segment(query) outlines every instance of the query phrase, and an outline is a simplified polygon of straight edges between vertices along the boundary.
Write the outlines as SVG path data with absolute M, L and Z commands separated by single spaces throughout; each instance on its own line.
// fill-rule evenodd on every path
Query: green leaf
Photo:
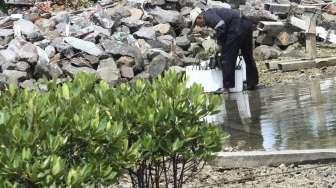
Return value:
M 70 99 L 70 93 L 69 88 L 67 84 L 63 84 L 62 89 L 62 93 L 64 98 L 68 100 Z

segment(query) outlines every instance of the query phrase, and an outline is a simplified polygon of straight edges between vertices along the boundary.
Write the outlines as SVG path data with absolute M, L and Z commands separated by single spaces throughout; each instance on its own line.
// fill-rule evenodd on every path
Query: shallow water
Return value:
M 278 87 L 260 89 L 256 91 L 243 93 L 231 94 L 223 96 L 224 99 L 221 108 L 221 113 L 215 116 L 210 118 L 220 124 L 226 132 L 230 134 L 229 145 L 245 150 L 266 150 L 309 149 L 336 148 L 336 78 L 328 80 L 294 84 Z

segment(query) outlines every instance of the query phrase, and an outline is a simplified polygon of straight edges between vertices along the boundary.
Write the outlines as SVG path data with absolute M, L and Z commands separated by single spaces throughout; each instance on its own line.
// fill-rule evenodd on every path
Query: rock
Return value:
M 97 75 L 103 80 L 109 83 L 110 84 L 116 84 L 117 82 L 120 78 L 120 72 L 113 58 L 109 58 L 109 59 L 102 60 L 99 64 L 97 71 Z
M 116 62 L 118 66 L 127 65 L 125 66 L 132 67 L 135 63 L 134 58 L 126 56 L 123 56 L 119 58 Z
M 8 60 L 0 53 L 0 65 L 2 65 L 8 63 Z M 0 51 L 1 52 L 1 51 Z
M 149 39 L 155 39 L 156 35 L 155 34 L 155 29 L 154 31 L 153 27 L 143 27 L 138 31 L 133 34 L 138 38 Z
M 6 61 L 11 62 L 15 62 L 17 57 L 16 53 L 13 51 L 9 49 L 4 49 L 6 50 L 0 50 L 0 54 L 4 59 L 5 57 Z
M 231 6 L 230 4 L 219 1 L 208 0 L 207 5 L 208 8 L 229 8 L 230 10 Z
M 93 20 L 99 25 L 106 29 L 110 29 L 114 26 L 115 22 L 112 20 L 110 16 L 106 15 L 102 15 L 98 13 L 95 13 L 93 17 Z
M 14 35 L 14 31 L 11 29 L 0 29 L 0 45 L 6 45 L 12 40 Z
M 170 49 L 173 42 L 174 41 L 174 37 L 170 35 L 162 35 L 164 36 L 159 36 L 157 39 L 163 46 L 164 49 Z
M 260 33 L 256 39 L 256 43 L 264 45 L 272 46 L 274 43 L 274 37 L 271 35 L 264 33 L 261 34 Z
M 182 61 L 185 66 L 194 65 L 199 63 L 199 60 L 196 58 L 189 57 L 185 57 L 181 59 L 183 60 Z
M 131 14 L 132 15 L 128 18 L 132 19 L 141 20 L 142 17 L 144 13 L 143 12 L 141 9 L 139 9 L 131 7 L 131 8 L 128 9 Z
M 2 74 L 6 76 L 9 83 L 16 84 L 27 79 L 27 73 L 22 71 L 12 70 L 4 70 Z
M 191 43 L 187 36 L 185 34 L 184 36 L 176 37 L 175 42 L 176 40 L 176 45 L 186 50 L 187 50 Z
M 121 19 L 121 23 L 129 28 L 134 29 L 140 28 L 143 24 L 144 25 L 145 22 L 141 20 L 136 19 L 128 17 L 129 18 L 125 18 Z
M 82 28 L 80 26 L 76 25 L 69 25 L 66 23 L 62 23 L 64 22 L 57 24 L 56 27 L 56 31 L 63 36 L 67 36 L 67 35 L 71 36 L 69 35 L 76 33 L 80 33 L 80 32 Z M 67 27 L 69 28 L 67 32 Z
M 70 64 L 72 63 L 65 63 L 62 68 L 63 71 L 67 74 L 72 77 L 77 74 L 83 72 L 89 74 L 96 74 L 96 71 L 94 69 L 87 67 L 76 67 L 72 65 Z
M 125 56 L 129 56 L 135 58 L 137 62 L 141 56 L 140 51 L 136 48 L 126 43 L 121 42 L 113 39 L 112 40 L 108 39 L 104 40 L 101 43 L 106 52 L 112 54 L 112 55 Z
M 130 7 L 125 6 L 121 5 L 116 6 L 111 8 L 106 9 L 106 13 L 107 15 L 113 17 L 111 18 L 119 19 L 131 16 L 133 14 L 130 11 Z
M 2 90 L 6 88 L 7 82 L 7 78 L 4 74 L 0 73 L 0 89 Z
M 26 61 L 30 63 L 36 63 L 38 58 L 38 56 L 36 46 L 29 42 L 21 41 L 17 39 L 13 39 L 8 45 L 8 50 L 9 50 L 13 51 L 16 55 L 16 59 Z
M 98 56 L 102 55 L 103 51 L 94 44 L 94 43 L 82 40 L 77 38 L 71 37 L 68 37 L 64 38 L 64 41 L 74 48 L 85 52 L 91 55 Z
M 159 24 L 154 26 L 153 29 L 163 35 L 164 35 L 168 34 L 171 29 L 171 25 L 168 23 L 164 24 Z
M 14 27 L 13 25 L 14 31 L 20 31 L 23 36 L 28 40 L 33 40 L 37 39 L 41 36 L 39 30 L 39 28 L 31 22 L 27 20 L 21 19 L 19 20 L 14 22 Z
M 89 61 L 88 62 L 85 58 L 81 57 L 77 57 L 79 58 L 72 58 L 70 61 L 70 63 L 78 67 L 88 67 L 92 68 L 92 67 Z
M 45 50 L 48 55 L 49 58 L 51 58 L 55 56 L 56 52 L 56 49 L 52 46 L 50 45 L 46 47 Z
M 122 65 L 120 69 L 121 75 L 123 78 L 127 78 L 132 79 L 134 76 L 133 68 L 130 67 L 125 65 Z
M 34 76 L 38 78 L 44 76 L 45 76 L 50 79 L 57 78 L 64 74 L 63 73 L 62 69 L 57 65 L 59 64 L 53 63 L 40 62 L 36 64 L 34 72 Z
M 254 52 L 254 56 L 256 60 L 265 60 L 278 58 L 278 56 L 282 53 L 279 50 L 273 47 L 268 46 L 264 45 L 262 45 L 255 48 Z
M 36 89 L 35 85 L 36 81 L 37 80 L 31 79 L 27 80 L 26 80 L 20 83 L 19 85 L 21 88 L 31 90 Z
M 184 28 L 181 32 L 182 37 L 184 35 L 188 35 L 192 32 L 190 28 Z
M 41 18 L 35 21 L 35 25 L 39 28 L 40 31 L 44 32 L 52 30 L 55 28 L 56 24 L 52 19 Z
M 90 63 L 88 64 L 94 65 L 99 63 L 99 57 L 87 54 L 82 54 L 82 56 Z
M 15 70 L 25 72 L 27 72 L 30 67 L 30 65 L 26 62 L 22 61 L 18 61 L 20 62 L 14 63 L 8 62 L 4 64 L 1 65 L 2 70 Z
M 173 67 L 169 67 L 170 72 L 171 71 L 175 71 L 177 73 L 184 73 L 186 71 L 185 68 L 178 66 L 171 66 Z
M 151 78 L 156 77 L 165 71 L 168 67 L 168 63 L 167 58 L 162 55 L 157 55 L 159 56 L 154 57 L 150 64 L 148 68 L 148 72 Z
M 64 56 L 68 58 L 72 58 L 74 56 L 75 52 L 74 52 L 72 47 L 69 44 L 65 43 L 63 38 L 61 37 L 57 37 L 59 38 L 55 38 L 52 42 L 51 44 L 54 48 L 55 46 L 56 51 L 63 54 Z
M 294 33 L 289 34 L 288 32 L 280 32 L 277 36 L 275 42 L 279 47 L 286 47 L 297 42 L 299 40 L 296 34 Z
M 176 23 L 180 22 L 181 18 L 181 16 L 179 12 L 177 11 L 169 10 L 165 10 L 159 7 L 155 7 L 157 8 L 151 10 L 149 13 L 154 16 L 155 20 L 159 23 Z

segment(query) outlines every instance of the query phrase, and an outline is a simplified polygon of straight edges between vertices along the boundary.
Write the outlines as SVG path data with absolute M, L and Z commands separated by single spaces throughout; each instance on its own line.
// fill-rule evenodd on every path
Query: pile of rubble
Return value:
M 23 12 L 17 12 L 13 11 L 8 15 L 3 14 L 0 18 L 0 85 L 11 83 L 16 83 L 25 88 L 32 88 L 35 82 L 42 77 L 60 79 L 71 77 L 80 72 L 94 73 L 100 78 L 112 84 L 130 81 L 142 78 L 153 78 L 169 68 L 179 71 L 188 65 L 198 63 L 200 59 L 205 58 L 212 52 L 216 42 L 210 38 L 214 31 L 209 30 L 191 31 L 189 13 L 195 7 L 209 8 L 214 7 L 226 7 L 237 6 L 237 1 L 225 2 L 207 0 L 129 0 L 125 1 L 111 0 L 103 0 L 98 4 L 88 9 L 73 11 L 58 11 L 51 2 L 44 2 L 36 4 Z M 262 46 L 256 48 L 257 57 L 264 59 L 275 57 L 281 53 L 280 48 L 269 48 L 262 45 L 272 46 L 275 44 L 282 47 L 286 47 L 297 42 L 298 38 L 296 34 L 291 33 L 287 30 L 282 32 L 278 31 L 272 34 L 267 33 L 256 33 L 256 43 Z M 278 16 L 264 9 L 264 1 L 260 0 L 240 1 L 242 13 L 256 20 L 280 20 Z M 22 4 L 32 2 L 28 0 L 21 0 Z

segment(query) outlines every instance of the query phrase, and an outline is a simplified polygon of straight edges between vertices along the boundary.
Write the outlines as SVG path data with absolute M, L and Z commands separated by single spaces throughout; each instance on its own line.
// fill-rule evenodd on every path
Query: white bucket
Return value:
M 203 86 L 205 92 L 214 92 L 218 90 L 219 89 L 223 88 L 223 77 L 222 70 L 218 69 L 203 69 L 199 67 L 201 66 L 187 66 L 186 69 L 186 74 L 187 80 L 186 84 L 188 88 L 189 87 L 195 83 Z M 243 87 L 244 83 L 246 80 L 246 66 L 244 61 L 242 57 L 239 56 L 237 59 L 236 65 L 240 65 L 240 69 L 239 70 L 235 70 L 235 87 L 229 89 L 229 92 L 242 92 L 244 88 Z M 207 61 L 201 63 L 201 65 L 205 65 L 209 62 Z

